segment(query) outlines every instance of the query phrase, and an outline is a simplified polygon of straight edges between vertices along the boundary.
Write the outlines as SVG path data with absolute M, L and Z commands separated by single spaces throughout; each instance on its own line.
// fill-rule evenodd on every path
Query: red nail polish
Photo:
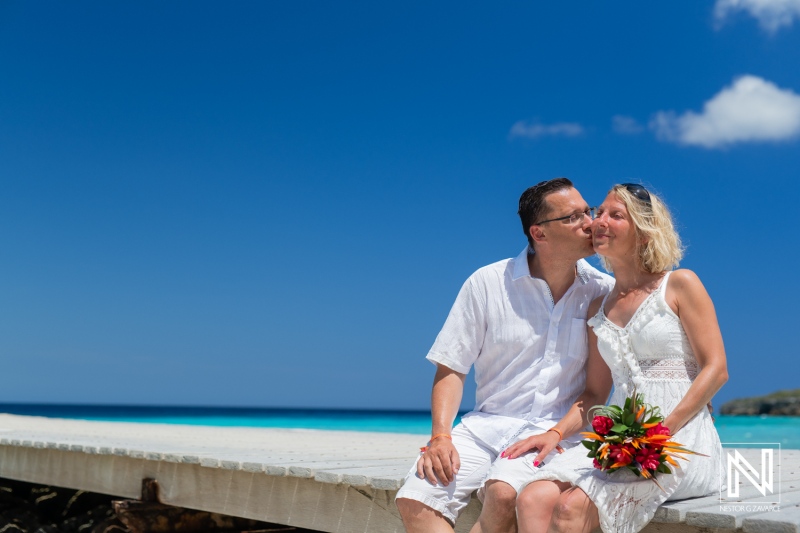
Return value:
M 505 457 L 505 451 L 501 453 L 501 458 L 504 457 Z
M 538 467 L 539 465 L 539 461 L 537 460 L 535 461 L 533 462 L 535 463 L 533 463 L 535 467 Z

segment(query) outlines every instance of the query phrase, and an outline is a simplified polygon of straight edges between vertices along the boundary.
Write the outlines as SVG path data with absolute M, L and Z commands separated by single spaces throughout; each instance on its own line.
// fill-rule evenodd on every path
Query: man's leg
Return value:
M 463 425 L 459 424 L 452 431 L 453 442 L 459 455 L 461 466 L 453 482 L 445 486 L 440 483 L 434 484 L 418 477 L 415 462 L 397 495 L 396 504 L 408 533 L 453 533 L 453 525 L 461 510 L 469 503 L 472 493 L 480 487 L 496 456 L 494 451 L 475 438 Z
M 432 509 L 423 503 L 419 501 L 407 498 L 397 498 L 396 504 L 401 516 L 405 528 L 407 533 L 453 533 L 453 529 L 450 524 L 441 513 Z
M 488 480 L 484 488 L 484 497 L 483 508 L 478 521 L 471 529 L 471 533 L 515 533 L 517 530 L 515 510 L 517 491 L 504 481 L 494 480 Z

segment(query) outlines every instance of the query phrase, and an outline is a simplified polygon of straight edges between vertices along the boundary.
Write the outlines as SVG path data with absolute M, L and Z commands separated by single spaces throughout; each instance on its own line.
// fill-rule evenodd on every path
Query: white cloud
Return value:
M 548 124 L 541 124 L 537 122 L 523 121 L 519 121 L 512 126 L 509 134 L 510 138 L 524 137 L 534 139 L 549 136 L 576 137 L 582 135 L 585 131 L 583 127 L 577 123 L 565 123 L 567 122 Z
M 702 113 L 688 111 L 681 115 L 672 112 L 658 112 L 649 124 L 659 139 L 686 145 L 694 145 L 709 148 L 719 148 L 740 142 L 778 141 L 790 139 L 800 135 L 800 96 L 789 89 L 782 89 L 763 79 L 749 74 L 734 80 L 732 86 L 726 87 L 704 104 Z
M 616 115 L 612 117 L 612 125 L 615 132 L 622 134 L 638 134 L 644 130 L 643 126 L 635 119 L 631 117 L 622 115 Z
M 745 11 L 758 20 L 761 28 L 773 34 L 782 27 L 792 25 L 794 18 L 800 19 L 800 0 L 717 0 L 715 7 L 715 17 L 718 24 L 722 24 L 731 13 L 737 11 Z

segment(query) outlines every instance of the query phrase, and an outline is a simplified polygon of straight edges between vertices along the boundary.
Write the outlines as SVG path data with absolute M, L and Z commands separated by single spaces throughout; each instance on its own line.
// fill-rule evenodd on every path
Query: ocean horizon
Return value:
M 222 427 L 253 427 L 406 433 L 425 435 L 430 434 L 431 420 L 430 411 L 424 410 L 297 408 L 163 406 L 57 404 L 0 404 L 0 412 L 19 415 L 101 421 L 195 425 Z M 739 447 L 748 444 L 777 443 L 788 449 L 800 449 L 800 417 L 752 416 L 729 416 L 717 415 L 715 424 L 723 444 L 735 444 Z

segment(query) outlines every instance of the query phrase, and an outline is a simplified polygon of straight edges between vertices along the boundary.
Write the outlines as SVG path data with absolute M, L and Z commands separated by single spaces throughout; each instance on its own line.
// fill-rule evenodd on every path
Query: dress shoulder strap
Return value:
M 667 286 L 668 280 L 672 272 L 673 271 L 668 271 L 665 275 L 659 287 L 659 291 L 661 292 L 662 296 L 665 295 Z
M 666 296 L 666 290 L 669 278 L 672 272 L 673 271 L 668 271 L 663 278 L 659 287 L 657 291 L 660 294 L 656 297 L 660 300 L 662 304 L 669 308 L 669 304 L 667 303 Z

